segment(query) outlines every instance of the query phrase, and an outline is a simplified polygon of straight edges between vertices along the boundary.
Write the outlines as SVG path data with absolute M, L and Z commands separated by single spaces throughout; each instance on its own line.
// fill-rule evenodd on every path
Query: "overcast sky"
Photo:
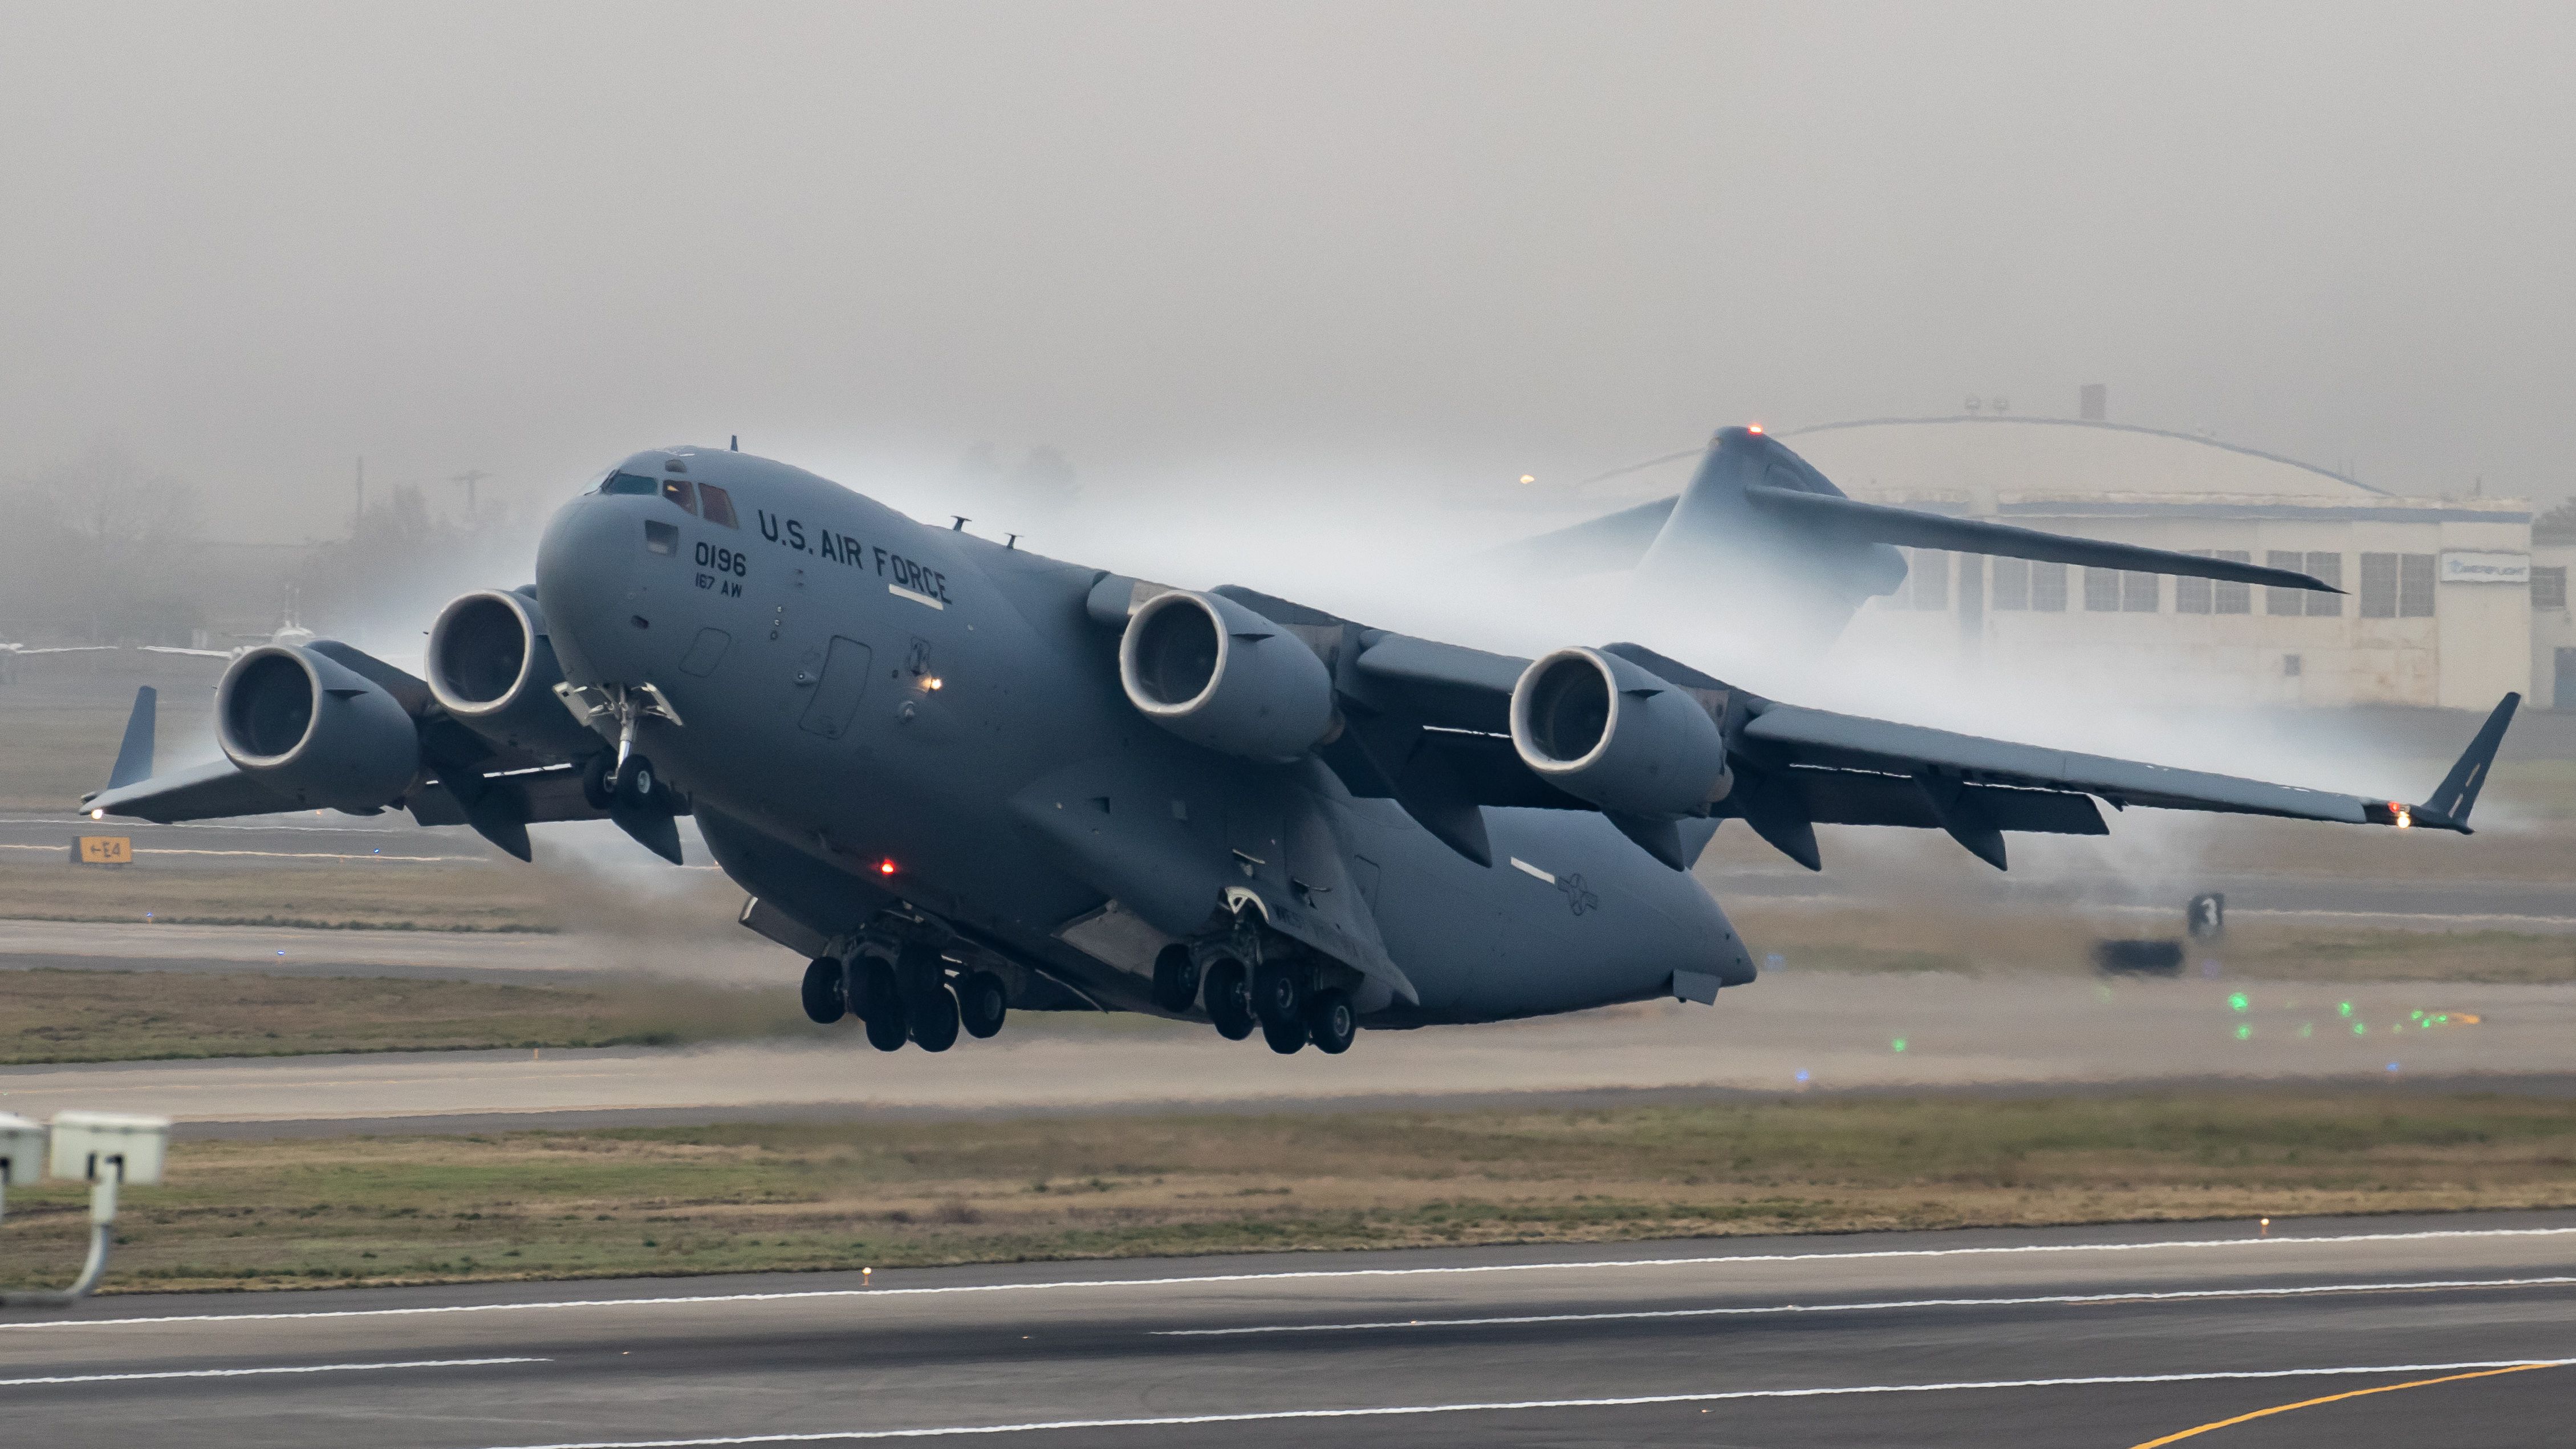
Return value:
M 1693 443 L 1717 423 L 1955 413 L 1965 395 L 2006 393 L 2020 413 L 2072 414 L 2079 383 L 2109 383 L 2113 417 L 2277 449 L 2400 491 L 2567 496 L 2576 446 L 2576 6 L 1340 5 L 403 5 L 130 7 L 0 4 L 0 445 L 21 472 L 107 436 L 205 486 L 230 537 L 337 533 L 355 455 L 393 482 L 490 469 L 489 493 L 541 508 L 636 447 L 724 438 L 848 477 L 939 474 L 972 444 L 1062 447 L 1096 499 L 1195 478 L 1240 489 L 1301 477 L 1411 480 L 1436 490 L 1537 473 L 1553 482 Z

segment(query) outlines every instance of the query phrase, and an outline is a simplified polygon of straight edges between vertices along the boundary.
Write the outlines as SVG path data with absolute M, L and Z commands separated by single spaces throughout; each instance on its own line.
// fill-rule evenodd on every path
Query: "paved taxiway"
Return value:
M 2302 1408 L 2205 1436 L 2217 1445 L 2528 1445 L 2561 1439 L 2576 1383 L 2576 1360 L 2576 1213 L 2296 1222 L 2165 1225 L 986 1267 L 836 1275 L 112 1299 L 43 1320 L 17 1312 L 0 1329 L 0 1420 L 29 1442 L 419 1447 L 737 1443 L 796 1437 L 1008 1437 L 1066 1445 L 1253 1444 L 2144 1445 L 2195 1426 L 2292 1403 L 2430 1380 L 2444 1381 Z

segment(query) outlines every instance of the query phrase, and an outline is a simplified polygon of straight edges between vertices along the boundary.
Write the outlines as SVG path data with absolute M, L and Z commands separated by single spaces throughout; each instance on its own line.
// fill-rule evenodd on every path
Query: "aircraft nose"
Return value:
M 555 649 L 569 676 L 586 683 L 625 682 L 642 661 L 636 657 L 651 623 L 642 574 L 648 542 L 645 517 L 658 500 L 588 495 L 570 501 L 553 516 L 541 539 L 536 560 L 536 585 Z

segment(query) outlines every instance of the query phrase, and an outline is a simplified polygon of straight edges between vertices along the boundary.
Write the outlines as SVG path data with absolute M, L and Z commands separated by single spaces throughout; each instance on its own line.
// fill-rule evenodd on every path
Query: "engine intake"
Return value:
M 1131 615 L 1120 644 L 1120 680 L 1131 703 L 1158 725 L 1194 743 L 1242 758 L 1282 763 L 1298 759 L 1330 735 L 1336 723 L 1331 675 L 1315 652 L 1286 628 L 1223 596 L 1172 590 L 1149 599 Z
M 1590 648 L 1566 648 L 1537 659 L 1524 671 L 1511 696 L 1510 725 L 1515 748 L 1524 764 L 1557 787 L 1604 810 L 1646 821 L 1666 821 L 1703 814 L 1710 803 L 1725 796 L 1732 784 L 1723 736 L 1705 708 L 1688 692 L 1628 660 Z
M 543 613 L 534 599 L 514 591 L 486 590 L 461 595 L 443 608 L 431 627 L 426 663 L 427 681 L 435 698 L 448 713 L 483 738 L 546 760 L 574 758 L 600 749 L 600 739 L 570 716 L 552 691 L 564 678 L 553 651 Z
M 219 743 L 234 765 L 297 806 L 367 813 L 394 802 L 409 788 L 419 769 L 419 740 L 412 716 L 385 690 L 322 654 L 303 647 L 271 645 L 250 650 L 228 667 L 217 688 L 216 715 Z

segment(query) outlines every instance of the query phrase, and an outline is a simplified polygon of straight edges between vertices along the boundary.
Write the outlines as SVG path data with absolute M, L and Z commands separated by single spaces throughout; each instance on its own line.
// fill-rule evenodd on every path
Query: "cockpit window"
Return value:
M 611 475 L 600 487 L 599 493 L 611 495 L 634 495 L 653 496 L 661 491 L 659 482 L 653 478 L 631 473 L 619 472 Z
M 662 496 L 694 515 L 697 511 L 695 503 L 693 482 L 685 479 L 664 479 L 661 488 Z
M 703 517 L 710 523 L 735 528 L 740 527 L 727 490 L 712 484 L 702 484 L 699 489 L 703 503 Z

